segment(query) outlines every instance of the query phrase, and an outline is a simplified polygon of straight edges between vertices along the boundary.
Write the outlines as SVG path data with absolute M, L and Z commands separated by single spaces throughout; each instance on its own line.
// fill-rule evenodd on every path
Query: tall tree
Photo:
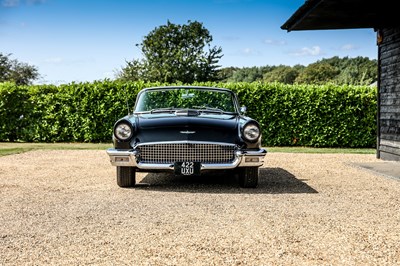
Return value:
M 281 65 L 264 74 L 263 79 L 266 82 L 279 82 L 287 84 L 293 84 L 300 72 L 300 70 L 304 68 L 304 66 L 297 65 L 294 67 L 287 66 L 283 65 Z
M 320 60 L 307 66 L 300 65 L 290 66 L 281 65 L 275 66 L 254 67 L 234 68 L 236 67 L 224 68 L 219 69 L 221 80 L 227 82 L 251 82 L 255 81 L 274 82 L 278 82 L 290 84 L 297 83 L 305 83 L 322 84 L 328 82 L 332 82 L 339 85 L 369 85 L 376 81 L 378 76 L 377 73 L 378 68 L 377 64 L 377 60 L 372 60 L 367 57 L 359 57 L 351 58 L 347 57 L 341 58 L 336 56 L 329 58 Z
M 327 63 L 317 63 L 319 62 L 308 65 L 299 75 L 298 75 L 295 81 L 296 83 L 317 84 L 323 84 L 329 82 L 333 82 L 334 78 L 341 72 L 339 70 Z
M 227 82 L 228 80 L 228 78 L 232 77 L 235 71 L 239 70 L 239 68 L 237 67 L 226 67 L 218 70 L 218 80 L 223 82 Z
M 191 83 L 195 81 L 213 81 L 218 79 L 218 64 L 219 60 L 222 56 L 222 47 L 210 46 L 213 39 L 209 31 L 200 22 L 188 20 L 188 24 L 174 24 L 169 21 L 164 25 L 157 27 L 148 34 L 141 43 L 136 45 L 140 48 L 144 58 L 141 61 L 136 59 L 128 63 L 117 76 L 122 79 L 135 80 L 141 79 L 146 81 L 177 82 Z
M 232 74 L 231 77 L 225 79 L 229 82 L 250 82 L 261 81 L 263 80 L 263 76 L 265 73 L 270 71 L 276 67 L 267 66 L 259 67 L 253 66 L 255 67 L 244 67 L 240 69 L 235 70 Z
M 9 82 L 14 82 L 18 85 L 28 85 L 32 83 L 32 82 L 40 77 L 37 67 L 19 61 L 15 59 L 10 59 L 11 54 L 6 54 L 0 53 L 0 82 L 11 81 Z

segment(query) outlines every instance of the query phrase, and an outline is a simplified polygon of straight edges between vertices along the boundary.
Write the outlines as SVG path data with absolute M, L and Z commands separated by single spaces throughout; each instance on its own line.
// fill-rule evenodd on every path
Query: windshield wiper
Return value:
M 176 111 L 178 109 L 173 107 L 168 107 L 166 108 L 160 108 L 152 109 L 150 112 L 151 114 L 156 113 L 171 113 Z
M 197 109 L 202 112 L 215 113 L 228 113 L 223 110 L 218 108 L 209 107 L 205 106 L 193 106 L 193 108 Z

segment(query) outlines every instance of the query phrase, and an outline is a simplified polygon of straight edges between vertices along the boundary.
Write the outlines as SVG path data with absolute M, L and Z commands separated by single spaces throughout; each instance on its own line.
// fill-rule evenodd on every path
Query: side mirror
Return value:
M 247 110 L 247 107 L 246 106 L 242 106 L 240 109 L 240 111 L 242 114 L 246 114 Z

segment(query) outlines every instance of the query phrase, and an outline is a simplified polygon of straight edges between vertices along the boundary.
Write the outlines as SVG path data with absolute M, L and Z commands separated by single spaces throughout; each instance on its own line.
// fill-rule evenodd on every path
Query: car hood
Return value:
M 214 114 L 206 115 L 202 114 L 197 116 L 168 114 L 145 114 L 137 116 L 136 121 L 137 134 L 135 141 L 137 143 L 166 141 L 182 141 L 186 140 L 191 141 L 205 141 L 231 143 L 237 143 L 238 139 L 238 116 L 229 114 Z

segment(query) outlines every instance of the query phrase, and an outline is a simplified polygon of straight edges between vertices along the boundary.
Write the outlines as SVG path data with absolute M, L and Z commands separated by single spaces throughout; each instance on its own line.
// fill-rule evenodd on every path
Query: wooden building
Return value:
M 351 29 L 364 28 L 370 28 L 375 30 L 377 34 L 378 74 L 378 104 L 377 127 L 377 157 L 386 160 L 393 160 L 400 161 L 400 21 L 397 16 L 393 1 L 385 0 L 376 1 L 354 0 L 308 0 L 280 27 L 288 31 L 315 30 Z

